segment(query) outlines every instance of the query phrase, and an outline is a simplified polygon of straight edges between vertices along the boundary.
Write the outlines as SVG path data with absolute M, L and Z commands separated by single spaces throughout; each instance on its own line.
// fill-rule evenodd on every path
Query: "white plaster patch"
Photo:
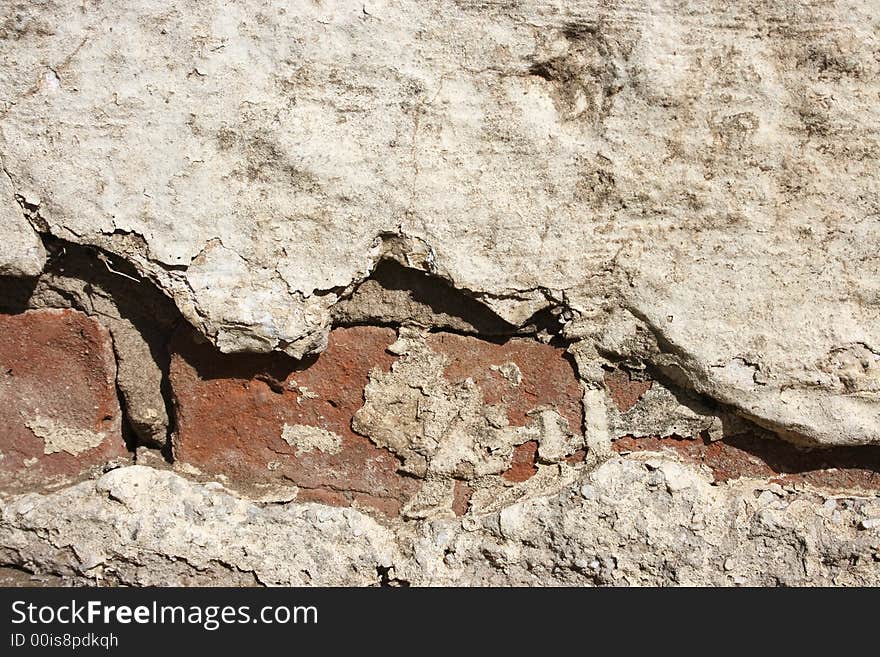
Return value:
M 175 470 L 185 474 L 196 476 L 203 474 L 200 469 L 188 463 L 183 462 L 175 463 Z
M 296 449 L 297 456 L 316 450 L 329 454 L 336 454 L 341 450 L 342 439 L 339 435 L 321 428 L 307 425 L 289 425 L 285 423 L 282 430 L 282 439 Z
M 45 417 L 38 416 L 26 425 L 36 436 L 44 441 L 44 454 L 48 455 L 62 451 L 75 456 L 99 446 L 106 437 L 105 433 L 70 427 Z
M 500 365 L 494 365 L 490 366 L 490 369 L 497 372 L 513 386 L 516 387 L 520 385 L 522 381 L 522 374 L 520 368 L 513 362 L 506 362 Z
M 448 359 L 427 346 L 423 329 L 413 326 L 402 326 L 397 339 L 387 350 L 401 357 L 392 364 L 390 372 L 373 371 L 364 392 L 365 404 L 354 415 L 351 426 L 378 446 L 389 449 L 402 459 L 401 470 L 425 480 L 422 489 L 403 510 L 403 516 L 415 518 L 450 517 L 455 479 L 468 480 L 474 489 L 470 508 L 488 508 L 505 495 L 513 485 L 501 476 L 510 467 L 515 447 L 531 440 L 538 442 L 538 454 L 543 462 L 557 464 L 584 446 L 584 437 L 567 425 L 568 421 L 552 408 L 538 407 L 528 413 L 531 422 L 526 426 L 510 426 L 504 404 L 485 404 L 481 391 L 471 378 L 452 384 L 442 375 Z M 559 486 L 562 478 L 558 467 L 549 468 L 529 486 L 520 486 L 513 494 L 517 496 L 541 490 L 542 494 Z M 506 369 L 510 373 L 520 373 L 515 365 Z

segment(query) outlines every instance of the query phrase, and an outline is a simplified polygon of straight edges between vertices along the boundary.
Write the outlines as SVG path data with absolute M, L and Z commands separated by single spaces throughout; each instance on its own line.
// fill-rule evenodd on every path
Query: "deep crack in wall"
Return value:
M 515 3 L 244 3 L 185 2 L 164 13 L 148 3 L 109 3 L 85 12 L 66 3 L 16 4 L 0 30 L 0 162 L 0 564 L 43 581 L 125 584 L 877 584 L 880 580 L 880 319 L 878 253 L 878 18 L 858 2 L 725 4 Z

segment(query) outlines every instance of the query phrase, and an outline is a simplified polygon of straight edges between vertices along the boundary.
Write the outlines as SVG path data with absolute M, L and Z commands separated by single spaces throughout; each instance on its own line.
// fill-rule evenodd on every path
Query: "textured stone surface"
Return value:
M 530 340 L 513 339 L 499 345 L 473 337 L 401 328 L 399 334 L 381 327 L 334 328 L 326 351 L 304 363 L 282 356 L 224 356 L 207 344 L 194 342 L 186 331 L 174 340 L 170 381 L 177 409 L 178 431 L 173 450 L 179 466 L 193 468 L 206 475 L 223 475 L 230 486 L 261 495 L 320 501 L 337 505 L 355 504 L 415 517 L 459 514 L 466 504 L 456 486 L 469 481 L 468 500 L 476 489 L 483 496 L 526 480 L 520 467 L 516 476 L 498 477 L 512 468 L 515 447 L 529 441 L 538 445 L 536 456 L 545 464 L 559 463 L 583 448 L 581 390 L 573 369 L 562 350 Z
M 139 466 L 115 470 L 99 479 L 66 490 L 56 498 L 32 495 L 20 497 L 3 508 L 0 553 L 5 561 L 26 565 L 44 563 L 59 574 L 85 577 L 95 583 L 128 583 L 142 585 L 201 585 L 224 582 L 234 585 L 303 585 L 307 584 L 348 585 L 378 584 L 380 577 L 376 566 L 392 566 L 395 546 L 391 534 L 370 518 L 351 509 L 334 509 L 317 505 L 270 506 L 262 508 L 229 495 L 218 485 L 195 485 L 173 474 Z M 48 540 L 33 544 L 30 531 L 46 529 Z M 52 504 L 79 508 L 71 513 L 59 515 Z M 20 550 L 29 554 L 29 563 L 21 563 L 12 555 Z M 37 530 L 46 520 L 54 524 Z
M 589 475 L 578 478 L 549 495 L 528 498 L 494 513 L 408 525 L 383 526 L 356 510 L 297 503 L 262 506 L 237 499 L 216 484 L 197 485 L 172 473 L 139 466 L 124 468 L 48 496 L 29 494 L 8 501 L 0 516 L 0 559 L 15 566 L 84 583 L 155 584 L 380 584 L 382 571 L 391 583 L 466 585 L 492 584 L 665 585 L 875 585 L 880 584 L 880 502 L 877 497 L 854 497 L 838 493 L 818 493 L 751 480 L 715 485 L 704 472 L 658 454 L 644 453 L 642 459 L 611 459 Z
M 126 415 L 141 444 L 145 444 L 155 447 L 165 445 L 169 426 L 169 421 L 165 400 L 162 393 L 164 374 L 160 364 L 165 361 L 164 354 L 154 354 L 155 349 L 148 343 L 144 336 L 130 320 L 121 318 L 117 319 L 105 316 L 103 321 L 109 328 L 112 335 L 117 368 L 117 385 L 124 400 Z
M 60 486 L 110 461 L 123 461 L 129 459 L 121 429 L 122 418 L 115 390 L 115 366 L 110 335 L 99 325 L 76 311 L 32 311 L 18 315 L 0 315 L 0 490 L 7 492 Z
M 648 2 L 461 3 L 401 1 L 302 3 L 185 0 L 166 10 L 150 2 L 106 3 L 87 12 L 65 2 L 15 3 L 0 37 L 0 149 L 5 170 L 34 223 L 65 240 L 102 246 L 160 285 L 187 318 L 224 351 L 280 349 L 297 356 L 324 348 L 334 305 L 364 279 L 383 255 L 439 275 L 517 326 L 548 306 L 558 307 L 568 335 L 601 342 L 610 351 L 671 370 L 690 387 L 799 442 L 855 444 L 880 442 L 878 259 L 878 15 L 871 2 Z M 34 241 L 29 227 L 17 221 L 16 238 Z
M 13 189 L 9 178 L 0 170 L 0 276 L 15 276 L 34 277 L 40 273 L 45 263 L 46 255 L 43 245 L 23 215 L 20 207 L 13 196 Z
M 96 4 L 14 1 L 0 19 L 0 313 L 1 394 L 0 564 L 35 572 L 40 581 L 133 583 L 710 584 L 878 584 L 880 404 L 880 16 L 873 0 L 721 2 L 346 0 L 323 2 L 179 0 L 166 8 L 145 0 Z M 96 477 L 107 460 L 125 459 L 121 414 L 139 446 L 139 466 Z
M 346 505 L 355 501 L 399 507 L 417 487 L 416 481 L 399 476 L 397 458 L 351 430 L 351 418 L 363 402 L 363 390 L 372 369 L 388 369 L 394 357 L 385 350 L 396 339 L 393 331 L 382 328 L 360 327 L 333 331 L 328 349 L 309 365 L 284 356 L 221 356 L 210 344 L 192 342 L 189 332 L 182 332 L 174 339 L 170 379 L 177 412 L 178 430 L 173 449 L 177 463 L 196 468 L 207 475 L 225 475 L 229 484 L 259 495 L 279 495 Z M 309 440 L 309 428 L 325 431 L 339 439 L 330 449 L 304 449 L 299 440 Z

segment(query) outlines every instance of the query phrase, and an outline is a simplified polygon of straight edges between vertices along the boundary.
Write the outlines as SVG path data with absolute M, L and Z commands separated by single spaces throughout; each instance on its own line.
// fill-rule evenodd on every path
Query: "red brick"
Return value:
M 111 460 L 129 458 L 121 431 L 121 413 L 115 387 L 116 370 L 110 334 L 100 325 L 80 312 L 68 310 L 40 310 L 14 315 L 0 315 L 0 453 L 0 488 L 9 492 L 44 489 L 70 481 Z M 45 455 L 46 443 L 39 435 L 49 430 L 41 426 L 63 427 L 64 431 L 105 435 L 103 441 L 76 454 L 60 451 Z
M 398 474 L 399 461 L 394 455 L 351 430 L 351 418 L 363 404 L 363 390 L 373 367 L 386 372 L 395 358 L 385 350 L 396 338 L 394 331 L 385 328 L 357 327 L 333 329 L 326 352 L 304 362 L 280 355 L 220 354 L 211 346 L 194 342 L 189 332 L 180 332 L 173 340 L 170 376 L 177 407 L 178 432 L 173 446 L 176 460 L 195 466 L 207 474 L 225 474 L 238 487 L 267 483 L 291 483 L 301 487 L 300 498 L 338 505 L 358 501 L 369 506 L 396 510 L 417 491 L 420 482 Z M 341 449 L 335 454 L 316 451 L 300 453 L 282 439 L 284 424 L 318 427 L 341 437 Z
M 335 506 L 349 506 L 349 500 L 343 493 L 329 489 L 319 488 L 317 489 L 300 489 L 297 497 L 297 501 L 302 502 L 313 502 Z
M 512 482 L 522 482 L 527 480 L 537 473 L 537 468 L 536 463 L 537 459 L 538 443 L 535 441 L 528 441 L 518 446 L 514 450 L 510 468 L 502 474 L 504 478 Z
M 631 409 L 652 386 L 653 382 L 649 379 L 644 380 L 632 379 L 629 373 L 620 369 L 605 371 L 604 380 L 605 384 L 613 401 L 621 412 L 625 412 Z
M 401 505 L 399 501 L 393 498 L 383 497 L 377 497 L 363 493 L 354 493 L 352 501 L 360 507 L 370 508 L 391 517 L 400 515 Z
M 299 499 L 337 505 L 354 503 L 396 516 L 421 486 L 420 480 L 399 473 L 400 461 L 394 454 L 351 430 L 352 417 L 364 405 L 364 389 L 374 369 L 388 373 L 395 358 L 386 348 L 398 339 L 393 330 L 376 327 L 337 328 L 330 332 L 328 348 L 318 356 L 302 362 L 280 355 L 223 355 L 207 344 L 194 340 L 191 331 L 181 332 L 173 339 L 170 376 L 177 407 L 177 435 L 174 442 L 174 457 L 210 476 L 225 475 L 231 485 L 258 492 L 265 483 L 290 483 L 300 487 Z M 534 421 L 527 413 L 539 407 L 553 407 L 568 420 L 573 431 L 579 432 L 582 424 L 581 391 L 572 367 L 561 349 L 517 338 L 500 345 L 474 338 L 436 332 L 428 337 L 428 345 L 448 358 L 445 376 L 454 382 L 470 377 L 477 383 L 487 403 L 506 405 L 510 423 L 519 427 Z M 331 432 L 341 440 L 339 452 L 298 452 L 282 438 L 285 425 L 303 425 Z M 472 490 L 464 481 L 456 483 L 455 512 L 465 513 Z M 517 386 L 491 367 L 514 361 L 523 377 Z M 534 448 L 524 463 L 510 481 L 522 481 L 534 472 Z
M 850 491 L 854 490 L 877 491 L 880 487 L 880 446 L 841 447 L 826 449 L 804 449 L 775 438 L 745 433 L 714 442 L 703 436 L 685 438 L 675 435 L 664 438 L 653 436 L 637 438 L 630 436 L 621 437 L 612 443 L 614 450 L 621 453 L 644 451 L 670 451 L 691 462 L 702 464 L 710 468 L 716 481 L 727 481 L 743 477 L 767 479 L 782 485 L 802 483 L 833 490 Z
M 565 459 L 566 463 L 573 465 L 584 462 L 586 458 L 586 449 L 580 449 Z
M 453 502 L 452 509 L 456 516 L 462 516 L 466 514 L 469 508 L 471 497 L 474 489 L 466 482 L 461 480 L 456 480 L 454 485 L 453 494 Z
M 432 350 L 445 355 L 448 361 L 444 374 L 449 381 L 458 382 L 470 377 L 480 389 L 487 404 L 502 404 L 506 406 L 510 425 L 525 426 L 534 421 L 527 414 L 540 406 L 550 406 L 568 420 L 570 430 L 575 433 L 581 433 L 583 423 L 582 392 L 574 370 L 563 349 L 531 340 L 514 338 L 499 344 L 468 336 L 446 333 L 432 333 L 427 340 Z M 490 369 L 492 365 L 500 366 L 508 362 L 516 363 L 523 378 L 519 385 L 513 385 L 497 370 Z

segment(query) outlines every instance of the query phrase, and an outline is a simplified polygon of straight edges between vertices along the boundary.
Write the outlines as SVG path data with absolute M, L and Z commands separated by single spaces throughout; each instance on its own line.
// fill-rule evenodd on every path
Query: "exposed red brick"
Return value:
M 194 342 L 190 331 L 178 333 L 173 340 L 170 377 L 178 412 L 178 434 L 174 442 L 175 459 L 194 466 L 208 474 L 224 474 L 236 485 L 286 481 L 302 487 L 300 497 L 321 495 L 327 504 L 349 504 L 358 493 L 361 501 L 377 507 L 376 500 L 390 500 L 377 506 L 396 509 L 414 494 L 420 483 L 397 473 L 399 462 L 388 450 L 382 449 L 351 430 L 351 418 L 363 404 L 363 391 L 372 368 L 388 371 L 394 358 L 385 348 L 397 339 L 393 330 L 373 327 L 333 329 L 326 351 L 311 360 L 299 361 L 280 355 L 223 355 L 207 344 Z M 333 455 L 315 450 L 297 455 L 294 448 L 281 439 L 284 424 L 315 426 L 335 433 L 342 438 L 341 450 Z M 334 491 L 337 495 L 314 492 L 320 489 Z
M 652 380 L 644 380 L 632 379 L 629 373 L 621 369 L 615 369 L 605 372 L 604 377 L 605 384 L 613 401 L 621 412 L 625 412 L 632 408 L 652 386 Z
M 705 437 L 687 438 L 672 436 L 665 438 L 652 437 L 636 438 L 628 436 L 617 439 L 613 444 L 615 451 L 622 452 L 670 450 L 692 462 L 704 464 L 711 469 L 716 481 L 726 481 L 744 476 L 769 479 L 780 484 L 807 483 L 823 488 L 845 490 L 877 490 L 880 486 L 880 448 L 874 446 L 807 450 L 781 441 L 750 434 L 743 434 L 712 442 Z
M 349 499 L 341 492 L 323 488 L 313 489 L 303 489 L 301 488 L 297 495 L 297 502 L 314 502 L 334 506 L 349 506 Z
M 115 387 L 116 370 L 110 335 L 102 326 L 81 313 L 69 310 L 40 310 L 14 315 L 0 315 L 0 484 L 0 488 L 9 492 L 45 488 L 77 478 L 93 468 L 114 459 L 125 459 L 129 457 L 121 432 L 121 414 Z M 30 428 L 43 421 L 71 430 L 104 434 L 105 438 L 95 447 L 73 454 L 63 451 L 45 454 L 46 443 Z
M 376 510 L 388 516 L 397 516 L 400 514 L 401 506 L 400 502 L 394 498 L 384 497 L 378 497 L 362 493 L 355 493 L 352 501 L 361 507 L 368 507 Z
M 469 508 L 470 501 L 473 491 L 472 487 L 466 482 L 461 480 L 456 480 L 454 485 L 452 509 L 456 516 L 462 516 L 466 514 Z
M 225 475 L 231 484 L 243 488 L 287 481 L 300 487 L 299 499 L 338 505 L 356 503 L 395 516 L 420 487 L 420 482 L 398 472 L 400 462 L 392 453 L 351 430 L 352 416 L 364 405 L 363 391 L 372 370 L 389 371 L 395 357 L 386 350 L 397 338 L 393 330 L 375 327 L 337 328 L 331 332 L 328 347 L 320 356 L 301 362 L 282 355 L 223 355 L 185 330 L 173 339 L 170 377 L 178 412 L 174 452 L 176 460 L 194 466 L 208 476 Z M 568 420 L 572 430 L 579 431 L 582 425 L 581 390 L 573 369 L 562 350 L 531 341 L 514 339 L 500 345 L 470 337 L 441 333 L 430 335 L 428 345 L 449 359 L 445 374 L 452 382 L 471 377 L 484 393 L 486 402 L 505 404 L 512 425 L 521 426 L 533 421 L 527 414 L 539 407 L 553 407 Z M 305 425 L 330 431 L 341 438 L 341 448 L 336 454 L 317 451 L 299 453 L 282 438 L 285 425 Z M 517 448 L 512 469 L 506 475 L 510 481 L 523 481 L 535 473 L 536 442 Z M 456 483 L 454 505 L 456 513 L 466 513 L 471 492 L 467 483 Z M 517 386 L 490 366 L 515 362 L 523 379 Z
M 582 392 L 572 364 L 568 361 L 564 350 L 532 340 L 514 338 L 499 344 L 468 336 L 446 333 L 433 333 L 428 336 L 428 344 L 434 351 L 444 354 L 448 360 L 444 373 L 449 381 L 458 382 L 471 378 L 482 391 L 484 401 L 489 404 L 502 404 L 506 406 L 510 423 L 515 426 L 525 426 L 533 420 L 526 414 L 540 406 L 552 407 L 567 420 L 572 432 L 580 432 L 583 424 Z M 514 362 L 521 372 L 522 380 L 519 385 L 512 385 L 499 371 L 490 369 L 492 365 L 500 366 L 507 362 Z
M 510 468 L 501 475 L 505 478 L 510 481 L 519 483 L 527 480 L 539 471 L 536 466 L 538 446 L 537 441 L 528 441 L 514 448 L 514 450 Z
M 584 462 L 586 457 L 586 450 L 582 449 L 577 451 L 573 454 L 565 459 L 566 463 L 572 465 Z

